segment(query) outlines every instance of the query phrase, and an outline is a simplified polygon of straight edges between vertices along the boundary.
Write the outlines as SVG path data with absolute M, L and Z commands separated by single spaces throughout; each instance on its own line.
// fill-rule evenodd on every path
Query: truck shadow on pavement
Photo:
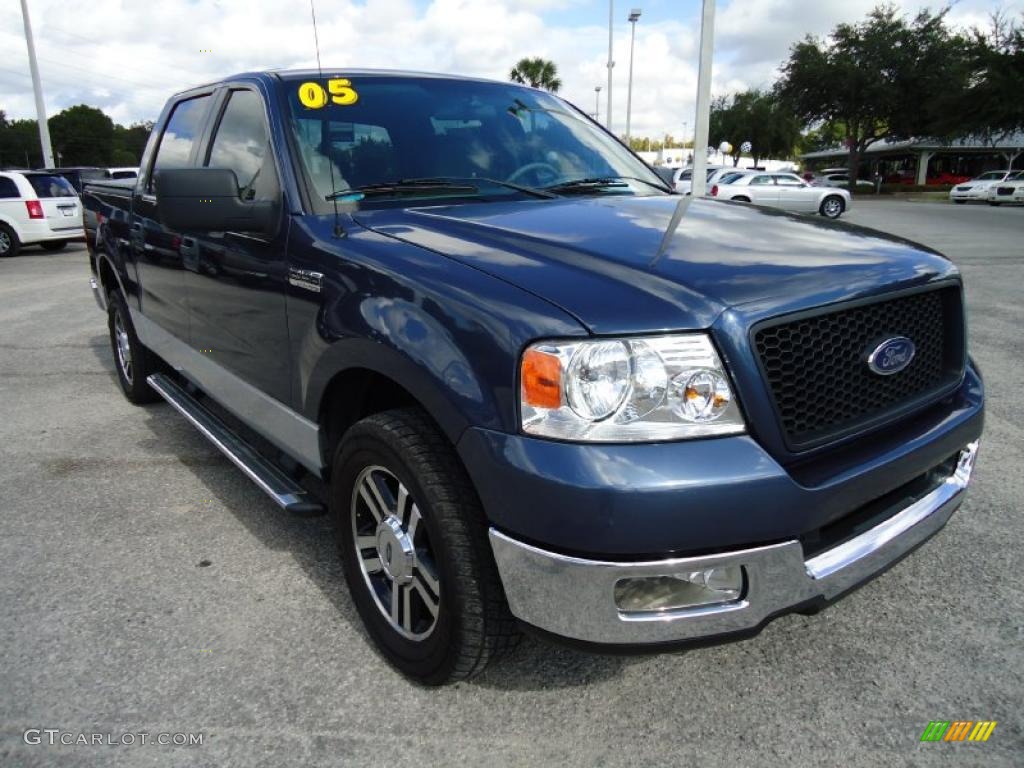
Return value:
M 186 466 L 213 498 L 268 550 L 289 552 L 311 583 L 330 601 L 337 613 L 376 655 L 376 647 L 366 633 L 350 597 L 335 543 L 334 526 L 329 515 L 315 518 L 295 517 L 277 508 L 260 490 L 167 404 L 159 403 L 138 408 L 138 414 L 153 435 L 136 445 L 142 456 L 162 455 Z M 539 690 L 582 686 L 618 676 L 625 667 L 644 658 L 583 652 L 525 635 L 518 646 L 468 684 L 503 690 Z M 119 387 L 112 355 L 104 335 L 92 338 L 95 357 L 110 374 L 112 387 Z M 347 638 L 331 637 L 329 633 L 322 638 L 325 652 L 332 654 Z M 243 428 L 246 437 L 268 456 L 274 456 L 268 444 Z M 206 399 L 203 403 L 234 427 L 238 422 Z M 308 486 L 322 497 L 325 489 L 313 478 Z M 379 656 L 382 674 L 398 674 Z M 160 502 L 154 499 L 153 512 L 159 514 Z M 219 513 L 215 505 L 211 513 Z

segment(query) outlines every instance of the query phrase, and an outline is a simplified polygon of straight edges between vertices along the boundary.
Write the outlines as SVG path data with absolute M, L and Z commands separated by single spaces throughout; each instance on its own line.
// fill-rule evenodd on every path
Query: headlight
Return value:
M 531 345 L 524 354 L 521 366 L 520 388 L 522 428 L 526 433 L 565 440 L 599 442 L 634 442 L 668 440 L 739 433 L 744 431 L 744 423 L 721 362 L 707 334 L 694 333 L 630 339 L 542 342 Z

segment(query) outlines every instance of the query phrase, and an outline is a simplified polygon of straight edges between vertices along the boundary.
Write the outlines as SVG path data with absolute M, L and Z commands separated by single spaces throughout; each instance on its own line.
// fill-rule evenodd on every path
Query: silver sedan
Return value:
M 710 190 L 711 195 L 717 199 L 747 202 L 799 212 L 815 212 L 831 219 L 837 219 L 845 211 L 850 209 L 852 199 L 848 190 L 829 187 L 812 186 L 793 173 L 738 172 L 724 175 Z

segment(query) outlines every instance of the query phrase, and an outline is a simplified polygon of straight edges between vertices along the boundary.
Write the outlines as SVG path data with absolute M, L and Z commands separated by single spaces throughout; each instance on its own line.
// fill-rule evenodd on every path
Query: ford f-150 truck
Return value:
M 984 385 L 967 352 L 963 288 L 957 267 L 929 248 L 861 228 L 744 204 L 678 196 L 615 137 L 556 95 L 515 84 L 446 76 L 357 70 L 245 73 L 171 97 L 153 130 L 137 180 L 87 183 L 83 200 L 97 222 L 88 232 L 94 295 L 107 316 L 119 385 L 134 404 L 164 398 L 283 508 L 297 514 L 330 513 L 353 602 L 381 653 L 406 675 L 430 685 L 472 675 L 514 641 L 521 627 L 596 648 L 666 647 L 754 634 L 777 614 L 814 611 L 887 568 L 943 527 L 965 496 L 982 430 Z

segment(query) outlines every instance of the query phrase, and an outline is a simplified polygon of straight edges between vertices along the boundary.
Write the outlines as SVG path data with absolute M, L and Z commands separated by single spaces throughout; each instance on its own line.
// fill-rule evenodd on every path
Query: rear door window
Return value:
M 776 184 L 780 186 L 797 187 L 803 187 L 804 183 L 796 177 L 783 174 L 781 175 L 775 175 L 774 177 Z
M 25 178 L 30 184 L 38 197 L 43 198 L 77 197 L 77 193 L 71 183 L 61 176 L 41 174 L 25 174 Z
M 154 172 L 163 169 L 188 167 L 192 152 L 202 130 L 210 98 L 209 94 L 180 102 L 175 106 L 162 136 L 153 165 Z M 152 190 L 152 178 L 149 185 Z
M 760 185 L 772 185 L 773 181 L 771 176 L 763 175 L 759 175 L 751 179 L 750 184 L 751 186 Z
M 6 177 L 0 177 L 0 199 L 19 198 L 20 194 L 16 184 L 13 179 Z

